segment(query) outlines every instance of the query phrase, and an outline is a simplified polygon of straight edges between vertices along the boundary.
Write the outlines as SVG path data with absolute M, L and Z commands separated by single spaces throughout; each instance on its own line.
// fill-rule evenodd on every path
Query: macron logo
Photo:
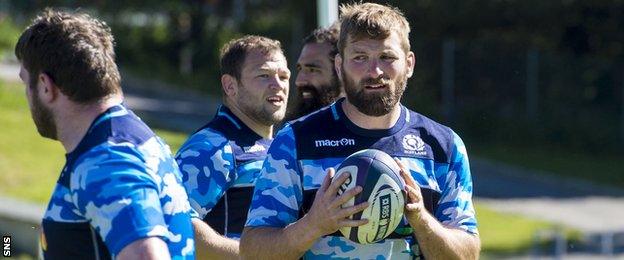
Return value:
M 321 140 L 315 140 L 315 147 L 331 147 L 346 146 L 350 146 L 355 145 L 355 140 L 353 139 L 341 138 L 343 139 L 335 140 L 327 140 L 329 139 Z

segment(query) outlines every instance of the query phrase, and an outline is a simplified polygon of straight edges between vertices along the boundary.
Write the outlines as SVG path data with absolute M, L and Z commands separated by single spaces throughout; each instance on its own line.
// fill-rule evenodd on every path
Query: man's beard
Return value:
M 261 124 L 268 126 L 276 124 L 280 122 L 284 119 L 285 113 L 285 108 L 281 108 L 276 111 L 272 111 L 266 107 L 264 103 L 264 98 L 260 104 L 254 104 L 248 97 L 253 96 L 247 91 L 246 87 L 241 84 L 239 88 L 240 93 L 237 103 L 238 101 L 239 106 L 243 113 L 244 113 Z M 286 104 L 287 100 L 284 100 L 284 104 Z
M 336 101 L 336 100 L 341 94 L 340 86 L 337 80 L 333 79 L 329 85 L 322 85 L 317 88 L 311 85 L 308 85 L 297 87 L 297 93 L 292 105 L 293 109 L 289 109 L 288 120 L 293 120 L 311 113 L 321 108 L 329 105 Z M 305 98 L 303 96 L 304 92 L 309 94 L 309 97 Z
M 360 112 L 369 116 L 379 117 L 388 114 L 400 100 L 406 88 L 407 74 L 400 75 L 395 81 L 393 81 L 380 77 L 376 79 L 372 78 L 365 78 L 357 83 L 345 74 L 342 81 L 348 101 L 357 108 Z M 374 84 L 383 84 L 387 86 L 384 92 L 366 93 L 364 85 L 372 85 Z M 345 71 L 343 66 L 343 72 Z
M 57 140 L 57 130 L 56 125 L 54 121 L 52 111 L 44 106 L 39 98 L 38 98 L 36 85 L 31 88 L 32 92 L 31 105 L 31 116 L 39 133 L 43 137 Z

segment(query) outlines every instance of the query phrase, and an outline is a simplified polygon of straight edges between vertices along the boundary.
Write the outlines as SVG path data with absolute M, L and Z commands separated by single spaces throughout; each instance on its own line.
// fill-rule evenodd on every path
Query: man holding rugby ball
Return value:
M 410 29 L 408 22 L 398 9 L 376 4 L 367 3 L 342 6 L 341 27 L 335 66 L 347 96 L 328 107 L 285 126 L 274 139 L 255 185 L 254 195 L 241 241 L 241 255 L 248 258 L 276 258 L 280 259 L 311 258 L 409 259 L 414 258 L 447 259 L 478 259 L 480 244 L 472 200 L 472 184 L 465 146 L 459 136 L 449 128 L 404 107 L 399 102 L 406 87 L 407 79 L 412 75 L 416 59 L 410 48 L 408 37 Z M 364 245 L 350 241 L 336 232 L 340 227 L 365 225 L 368 220 L 350 220 L 350 216 L 365 209 L 369 205 L 365 203 L 343 208 L 343 204 L 361 191 L 363 187 L 356 187 L 337 195 L 338 188 L 346 179 L 346 174 L 331 182 L 334 170 L 347 156 L 357 151 L 370 148 L 381 150 L 396 158 L 402 169 L 402 175 L 407 185 L 405 221 L 387 238 L 376 243 Z

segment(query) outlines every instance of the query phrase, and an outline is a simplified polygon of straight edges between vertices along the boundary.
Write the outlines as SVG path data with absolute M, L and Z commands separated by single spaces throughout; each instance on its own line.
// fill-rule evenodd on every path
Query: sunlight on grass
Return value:
M 35 202 L 43 203 L 47 202 L 65 161 L 65 151 L 59 142 L 43 138 L 39 135 L 31 118 L 23 87 L 20 83 L 10 83 L 0 82 L 0 108 L 2 112 L 0 116 L 0 122 L 2 122 L 2 134 L 0 134 L 0 179 L 0 194 Z M 155 130 L 171 147 L 173 154 L 178 149 L 187 136 L 186 134 L 162 130 Z
M 482 252 L 488 254 L 511 254 L 520 252 L 530 248 L 534 235 L 537 230 L 549 228 L 553 225 L 547 222 L 533 220 L 512 214 L 499 213 L 478 203 L 476 205 L 478 226 L 482 244 Z
M 2 134 L 0 134 L 0 183 L 0 194 L 7 195 L 36 202 L 45 202 L 50 196 L 53 186 L 64 163 L 64 151 L 60 143 L 40 137 L 32 121 L 22 85 L 18 83 L 8 83 L 0 82 L 0 107 L 2 111 L 0 115 L 0 122 L 2 122 Z

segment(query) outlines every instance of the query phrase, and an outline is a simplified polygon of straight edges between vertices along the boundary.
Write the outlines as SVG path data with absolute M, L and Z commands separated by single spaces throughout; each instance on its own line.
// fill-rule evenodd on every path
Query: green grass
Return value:
M 554 227 L 551 223 L 529 219 L 513 214 L 500 213 L 486 207 L 477 203 L 476 208 L 477 213 L 478 227 L 482 244 L 482 253 L 488 255 L 502 255 L 518 253 L 528 250 L 531 246 L 534 234 L 537 230 L 550 228 Z
M 17 84 L 0 82 L 0 122 L 2 122 L 2 134 L 0 134 L 0 179 L 0 194 L 21 198 L 36 202 L 45 202 L 50 196 L 53 186 L 64 163 L 64 150 L 60 143 L 40 137 L 32 121 L 25 96 L 23 85 Z
M 0 181 L 0 194 L 46 204 L 65 161 L 65 151 L 59 142 L 54 141 L 40 137 L 32 121 L 25 96 L 23 84 L 15 83 L 0 82 L 0 122 L 2 122 L 2 132 L 0 136 Z M 184 134 L 163 130 L 156 130 L 157 134 L 163 138 L 170 146 L 174 153 L 188 136 Z
M 575 177 L 598 183 L 624 188 L 624 156 L 619 155 L 594 155 L 577 151 L 552 147 L 526 147 L 519 145 L 489 144 L 472 144 L 469 148 L 470 152 L 478 156 L 524 167 L 530 169 L 536 169 L 551 172 L 558 175 Z

